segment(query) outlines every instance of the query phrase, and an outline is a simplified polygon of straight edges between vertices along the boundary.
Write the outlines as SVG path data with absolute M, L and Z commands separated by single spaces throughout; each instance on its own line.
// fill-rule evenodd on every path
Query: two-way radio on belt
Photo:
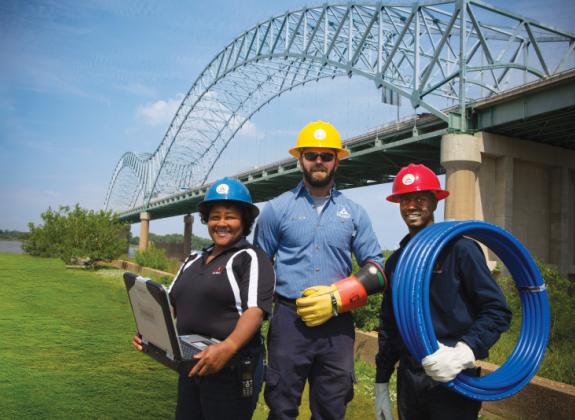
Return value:
M 462 373 L 445 385 L 470 398 L 477 400 L 497 400 L 509 397 L 523 388 L 536 373 L 544 355 L 550 331 L 550 309 L 547 292 L 541 275 L 532 257 L 523 245 L 509 233 L 497 226 L 484 222 L 474 221 L 450 222 L 437 223 L 427 227 L 413 237 L 403 251 L 397 264 L 393 280 L 393 305 L 397 324 L 406 346 L 411 355 L 419 361 L 438 350 L 438 342 L 433 328 L 429 304 L 429 286 L 433 267 L 438 256 L 444 247 L 453 239 L 463 235 L 481 242 L 493 251 L 505 265 L 512 276 L 518 289 L 522 306 L 522 324 L 517 343 L 512 353 L 504 364 L 495 371 L 483 377 L 470 377 Z

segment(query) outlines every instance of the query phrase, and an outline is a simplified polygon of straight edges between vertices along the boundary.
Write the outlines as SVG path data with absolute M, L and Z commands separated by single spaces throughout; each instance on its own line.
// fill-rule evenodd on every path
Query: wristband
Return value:
M 337 304 L 337 300 L 334 294 L 335 293 L 330 293 L 331 300 L 332 306 L 332 314 L 334 317 L 338 316 Z
M 223 341 L 230 343 L 233 349 L 233 352 L 236 353 L 239 347 L 230 337 L 228 337 Z

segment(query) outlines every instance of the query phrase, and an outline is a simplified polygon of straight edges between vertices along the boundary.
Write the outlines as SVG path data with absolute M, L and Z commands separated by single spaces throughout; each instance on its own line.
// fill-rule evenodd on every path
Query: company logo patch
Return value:
M 404 176 L 402 179 L 402 183 L 405 185 L 409 185 L 413 184 L 415 180 L 415 176 L 412 174 L 409 173 L 405 175 Z
M 227 184 L 223 184 L 223 183 L 217 186 L 216 191 L 218 194 L 228 194 L 229 190 L 229 186 Z
M 217 275 L 221 274 L 224 268 L 224 267 L 225 266 L 221 265 L 217 267 L 212 271 L 212 275 Z
M 326 138 L 327 135 L 324 129 L 320 128 L 318 129 L 316 129 L 313 134 L 314 138 L 318 140 L 322 140 Z
M 345 218 L 346 219 L 351 217 L 350 213 L 344 208 L 341 208 L 336 214 L 337 216 L 341 218 Z

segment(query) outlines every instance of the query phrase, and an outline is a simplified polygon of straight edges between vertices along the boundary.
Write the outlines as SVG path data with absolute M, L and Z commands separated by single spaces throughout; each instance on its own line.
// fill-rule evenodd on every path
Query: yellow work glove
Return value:
M 341 299 L 339 291 L 335 285 L 321 285 L 306 289 L 303 293 L 303 297 L 296 300 L 297 312 L 308 327 L 312 327 L 322 325 L 334 316 L 338 316 L 338 309 L 341 308 Z

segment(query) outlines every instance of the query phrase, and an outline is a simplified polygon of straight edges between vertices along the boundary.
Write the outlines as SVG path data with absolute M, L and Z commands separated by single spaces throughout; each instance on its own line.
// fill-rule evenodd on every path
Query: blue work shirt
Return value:
M 487 358 L 489 349 L 499 338 L 500 334 L 509 328 L 512 314 L 501 290 L 489 271 L 482 251 L 476 242 L 467 238 L 461 237 L 453 240 L 441 251 L 433 271 L 429 289 L 429 300 L 432 322 L 437 339 L 448 346 L 454 346 L 459 341 L 464 341 L 472 350 L 476 359 Z M 392 289 L 395 285 L 393 275 L 401 253 L 411 238 L 408 234 L 400 243 L 400 248 L 391 255 L 385 263 L 386 278 L 392 280 L 382 302 L 379 331 L 379 351 L 376 357 L 376 382 L 382 383 L 388 382 L 398 360 L 404 355 L 408 354 L 396 324 L 392 301 Z
M 352 274 L 352 252 L 360 266 L 371 259 L 383 264 L 380 247 L 367 214 L 363 208 L 332 187 L 329 199 L 319 215 L 316 210 L 311 196 L 302 181 L 297 187 L 280 195 L 266 204 L 258 219 L 254 236 L 254 244 L 266 252 L 270 258 L 274 260 L 276 275 L 276 293 L 288 299 L 299 298 L 304 289 L 317 285 L 329 285 Z

